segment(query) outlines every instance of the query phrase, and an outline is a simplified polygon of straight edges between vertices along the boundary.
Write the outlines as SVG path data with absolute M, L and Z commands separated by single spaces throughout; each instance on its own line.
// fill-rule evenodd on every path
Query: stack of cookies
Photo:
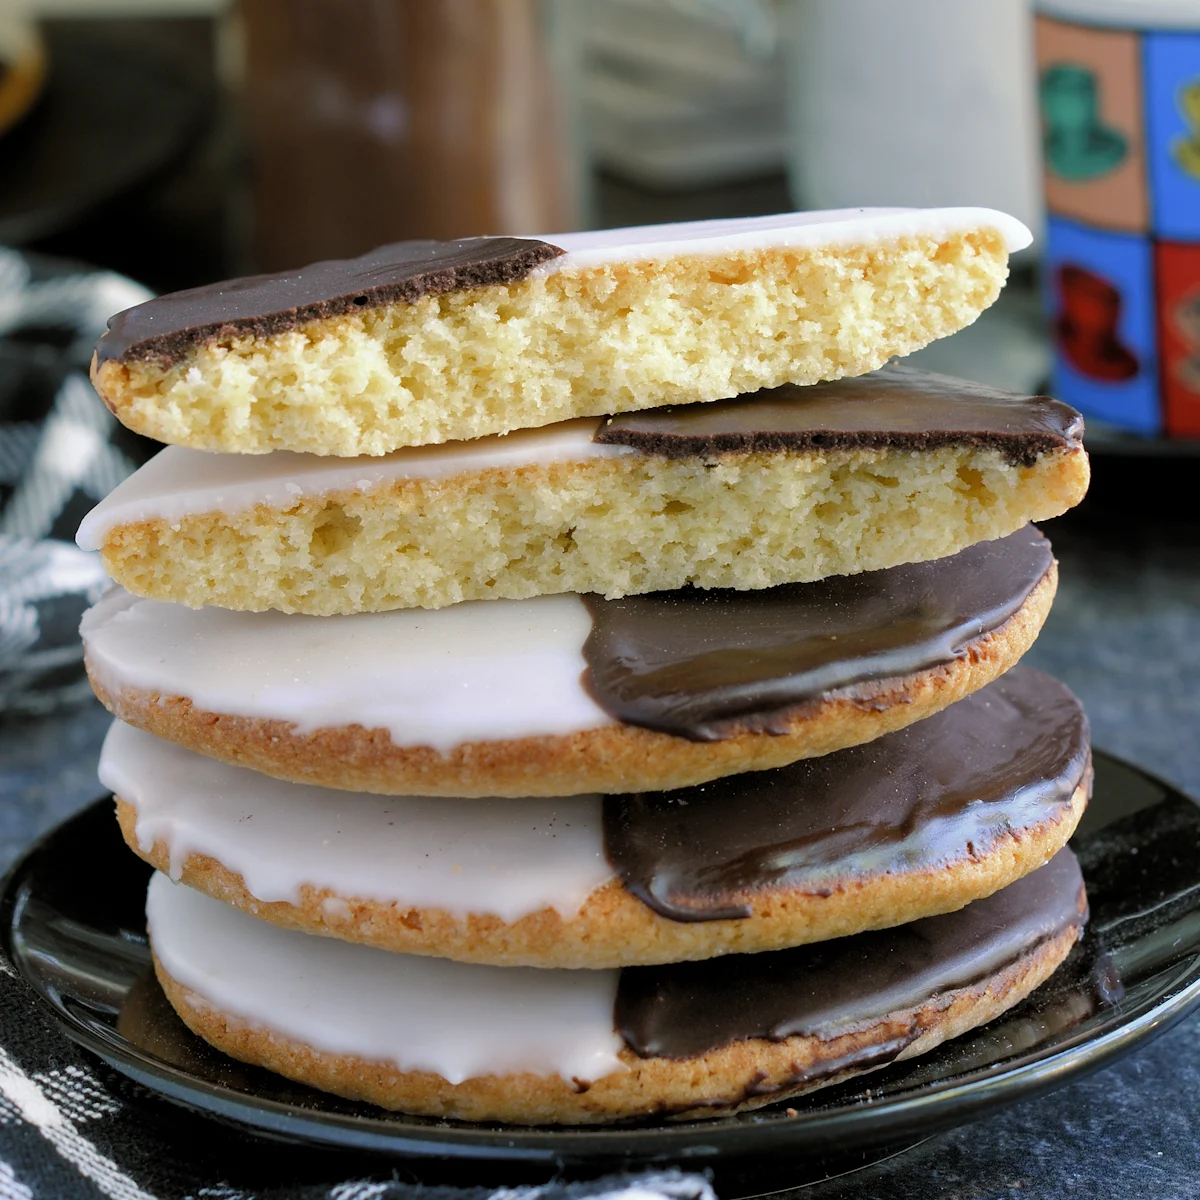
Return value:
M 402 243 L 353 259 L 166 296 L 113 318 L 93 361 L 95 387 L 127 426 L 172 444 L 87 516 L 78 535 L 119 583 L 83 619 L 92 686 L 116 718 L 100 764 L 129 847 L 156 867 L 146 910 L 158 981 L 184 1022 L 215 1047 L 319 1088 L 415 1114 L 539 1124 L 722 1113 L 769 1103 L 932 1048 L 1016 1004 L 1058 967 L 1078 937 L 1087 911 L 1081 876 L 1066 844 L 1087 802 L 1091 773 L 1087 720 L 1070 692 L 1019 662 L 1053 602 L 1057 572 L 1048 542 L 1031 524 L 1077 504 L 1089 478 L 1078 415 L 1064 405 L 921 373 L 891 360 L 970 323 L 994 298 L 1027 231 L 999 212 L 860 210 L 519 239 Z

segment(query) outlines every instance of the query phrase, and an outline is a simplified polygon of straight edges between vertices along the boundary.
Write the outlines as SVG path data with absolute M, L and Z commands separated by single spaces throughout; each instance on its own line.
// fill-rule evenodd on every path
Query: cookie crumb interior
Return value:
M 301 498 L 287 511 L 262 505 L 241 513 L 208 512 L 174 522 L 160 519 L 118 526 L 107 535 L 102 552 L 109 575 L 136 595 L 190 605 L 327 615 L 408 607 L 437 608 L 467 600 L 575 592 L 617 597 L 685 586 L 755 589 L 945 557 L 981 540 L 1003 537 L 1032 520 L 1049 519 L 1077 503 L 1088 486 L 1088 465 L 1081 449 L 1043 455 L 1032 467 L 1014 465 L 996 450 L 946 446 L 933 451 L 853 450 L 822 453 L 727 455 L 715 460 L 662 460 L 638 456 L 482 471 L 444 479 L 407 479 L 363 492 Z

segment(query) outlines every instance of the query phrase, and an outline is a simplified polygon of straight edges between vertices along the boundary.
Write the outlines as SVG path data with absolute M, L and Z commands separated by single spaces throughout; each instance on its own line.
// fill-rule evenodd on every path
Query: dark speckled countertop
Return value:
M 1061 563 L 1061 582 L 1056 607 L 1029 659 L 1063 679 L 1083 698 L 1092 722 L 1096 744 L 1149 768 L 1195 794 L 1200 794 L 1200 515 L 1191 492 L 1200 464 L 1190 459 L 1098 459 L 1094 460 L 1094 490 L 1080 510 L 1046 526 Z M 1194 1017 L 1153 1043 L 1097 1074 L 939 1137 L 886 1162 L 803 1190 L 817 1200 L 989 1200 L 1000 1197 L 1187 1200 L 1200 1194 L 1200 1017 Z M 96 706 L 50 720 L 10 722 L 0 725 L 0 867 L 8 865 L 32 837 L 98 795 L 93 769 L 108 717 Z

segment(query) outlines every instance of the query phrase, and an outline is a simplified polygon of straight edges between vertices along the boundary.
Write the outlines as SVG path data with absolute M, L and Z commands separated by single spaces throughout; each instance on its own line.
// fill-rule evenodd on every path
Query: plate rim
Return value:
M 390 1117 L 324 1112 L 308 1114 L 294 1104 L 269 1098 L 253 1098 L 222 1085 L 194 1077 L 123 1040 L 119 1046 L 30 978 L 14 951 L 14 931 L 28 892 L 25 878 L 33 861 L 72 823 L 113 802 L 106 794 L 61 820 L 25 848 L 0 881 L 0 948 L 59 1030 L 116 1071 L 177 1107 L 255 1135 L 305 1146 L 383 1154 L 397 1159 L 453 1156 L 463 1162 L 517 1164 L 712 1162 L 721 1158 L 798 1151 L 818 1142 L 829 1125 L 867 1131 L 862 1144 L 887 1144 L 965 1124 L 989 1110 L 1047 1092 L 1101 1068 L 1150 1039 L 1168 1031 L 1200 1007 L 1200 951 L 1176 964 L 1166 999 L 1138 1003 L 1114 1027 L 1095 1037 L 1076 1031 L 1048 1057 L 1027 1050 L 1004 1068 L 981 1067 L 950 1083 L 934 1083 L 897 1098 L 731 1125 L 697 1121 L 638 1126 L 473 1126 L 462 1121 L 386 1129 Z M 1094 747 L 1093 754 L 1137 774 L 1169 792 L 1191 798 L 1182 788 L 1127 760 Z

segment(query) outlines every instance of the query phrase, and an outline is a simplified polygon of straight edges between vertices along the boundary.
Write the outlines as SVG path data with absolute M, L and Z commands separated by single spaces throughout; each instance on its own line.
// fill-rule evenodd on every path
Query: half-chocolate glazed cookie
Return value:
M 320 263 L 282 274 L 227 282 L 161 298 L 114 318 L 93 359 L 93 381 L 107 404 L 125 425 L 160 441 L 229 453 L 261 453 L 278 449 L 349 457 L 534 428 L 573 418 L 733 397 L 765 387 L 858 376 L 968 324 L 994 300 L 1006 275 L 1009 247 L 1028 245 L 1029 231 L 1005 215 L 983 209 L 879 210 L 859 209 L 524 238 L 470 238 L 448 243 L 414 242 L 385 246 L 358 259 Z
M 85 659 L 96 693 L 118 718 L 192 749 L 293 781 L 393 795 L 520 796 L 660 790 L 775 766 L 865 742 L 930 715 L 983 686 L 1013 666 L 1035 638 L 1052 601 L 1057 576 L 1049 544 L 1033 527 L 942 560 L 756 592 L 693 590 L 612 601 L 566 595 L 328 618 L 188 609 L 111 591 L 82 619 Z
M 1090 788 L 1088 730 L 1080 704 L 1062 684 L 1020 665 L 994 683 L 936 715 L 865 745 L 769 771 L 741 774 L 692 788 L 644 794 L 507 800 L 364 796 L 286 783 L 207 759 L 125 725 L 115 724 L 105 744 L 99 774 L 118 799 L 118 818 L 130 848 L 171 876 L 273 923 L 394 950 L 499 965 L 594 968 L 677 961 L 770 950 L 881 928 L 952 910 L 999 890 L 1047 861 L 1067 842 L 1085 808 Z
M 757 1106 L 922 1052 L 990 1020 L 1024 998 L 1059 966 L 1077 940 L 1087 915 L 1083 881 L 1074 856 L 1063 850 L 1050 863 L 998 893 L 959 911 L 902 927 L 803 948 L 730 960 L 608 971 L 550 971 L 480 966 L 386 952 L 272 926 L 156 875 L 150 887 L 147 916 L 156 972 L 172 1005 L 193 1032 L 235 1057 L 344 1096 L 427 1116 L 542 1124 L 610 1122 L 638 1116 L 707 1115 Z
M 598 594 L 610 599 L 689 586 L 751 590 L 938 559 L 1062 513 L 1084 496 L 1089 475 L 1079 414 L 1054 399 L 1015 395 L 893 364 L 867 377 L 752 394 L 735 400 L 655 409 L 626 417 L 584 418 L 514 433 L 348 460 L 307 454 L 219 455 L 170 446 L 102 501 L 79 525 L 78 544 L 101 552 L 111 577 L 137 595 L 184 604 L 331 615 L 569 592 Z

